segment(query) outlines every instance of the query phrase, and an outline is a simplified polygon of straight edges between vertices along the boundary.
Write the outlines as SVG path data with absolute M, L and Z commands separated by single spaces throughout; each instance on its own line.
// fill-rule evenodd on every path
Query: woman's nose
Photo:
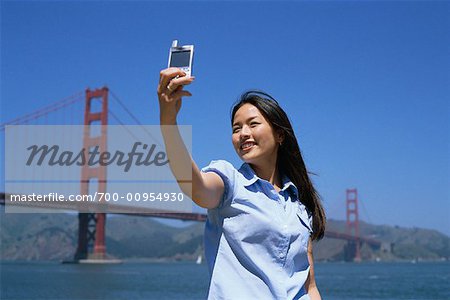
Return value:
M 251 133 L 250 128 L 247 126 L 243 126 L 240 132 L 241 134 L 241 140 L 244 137 L 249 137 Z

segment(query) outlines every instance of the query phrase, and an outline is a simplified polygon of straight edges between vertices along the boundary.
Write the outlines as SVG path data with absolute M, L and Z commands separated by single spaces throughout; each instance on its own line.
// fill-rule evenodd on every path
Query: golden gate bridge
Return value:
M 93 90 L 89 89 L 53 103 L 49 105 L 0 125 L 0 131 L 4 133 L 7 126 L 16 125 L 48 125 L 52 124 L 65 125 L 84 125 L 89 128 L 94 124 L 105 126 L 114 123 L 109 121 L 110 116 L 114 122 L 122 126 L 130 122 L 124 122 L 110 108 L 110 98 L 122 109 L 129 118 L 136 124 L 144 128 L 139 120 L 114 93 L 107 88 L 107 87 Z M 108 205 L 108 212 L 78 212 L 78 242 L 73 262 L 108 262 L 105 241 L 105 230 L 107 213 L 172 219 L 205 222 L 207 214 L 200 213 L 170 212 L 146 208 L 122 208 L 115 210 L 114 205 Z M 348 260 L 361 261 L 360 249 L 363 243 L 375 249 L 381 248 L 381 242 L 369 237 L 361 236 L 359 229 L 358 195 L 356 189 L 346 189 L 346 232 L 341 232 L 326 230 L 325 236 L 329 238 L 347 240 L 346 255 Z M 97 191 L 105 194 L 107 181 L 106 176 L 106 166 L 100 166 L 93 168 L 86 165 L 82 167 L 80 183 L 81 194 L 89 194 L 89 183 L 95 179 L 98 183 Z M 94 137 L 86 130 L 83 139 L 83 146 L 88 147 L 98 146 L 101 152 L 106 149 L 106 135 L 102 133 Z M 78 211 L 78 207 L 71 202 L 47 202 L 44 208 L 54 208 L 67 210 Z M 10 201 L 11 195 L 0 191 L 0 205 L 18 205 Z M 59 119 L 50 120 L 49 115 L 60 115 Z M 81 114 L 84 118 L 84 122 L 77 121 Z

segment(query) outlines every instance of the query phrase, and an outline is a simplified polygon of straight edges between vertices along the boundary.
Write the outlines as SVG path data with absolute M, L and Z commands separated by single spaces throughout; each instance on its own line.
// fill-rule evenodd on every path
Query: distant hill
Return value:
M 361 255 L 363 260 L 381 260 L 385 261 L 398 260 L 450 260 L 450 238 L 444 234 L 434 230 L 418 228 L 403 228 L 398 226 L 376 225 L 360 222 L 360 227 L 359 229 L 361 236 L 368 237 L 382 242 L 382 247 L 379 249 L 375 249 L 363 244 L 361 248 Z M 325 238 L 316 244 L 314 252 L 315 259 L 333 261 L 345 259 L 345 250 L 346 242 L 342 240 Z M 327 229 L 339 232 L 345 233 L 346 222 L 330 219 L 327 224 Z
M 169 227 L 151 218 L 127 216 L 116 216 L 108 215 L 106 230 L 106 240 L 108 256 L 124 259 L 137 259 L 194 260 L 203 250 L 203 223 L 198 223 L 182 228 Z M 0 260 L 58 260 L 71 259 L 74 255 L 77 240 L 78 220 L 77 215 L 71 214 L 8 214 L 0 213 L 1 232 L 0 236 L 1 246 Z M 435 260 L 450 259 L 450 238 L 445 235 L 434 230 L 415 228 L 404 228 L 381 225 L 373 225 L 361 222 L 360 231 L 363 235 L 383 242 L 383 249 L 374 249 L 366 245 L 362 245 L 361 252 L 363 260 Z M 347 242 L 341 240 L 325 238 L 315 245 L 314 255 L 316 260 L 336 261 L 344 260 Z M 345 232 L 345 221 L 328 220 L 328 229 L 340 232 Z

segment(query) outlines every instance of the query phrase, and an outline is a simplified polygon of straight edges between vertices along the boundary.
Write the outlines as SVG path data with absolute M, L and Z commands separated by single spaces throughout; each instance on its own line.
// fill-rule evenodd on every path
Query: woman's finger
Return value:
M 170 83 L 176 85 L 176 86 L 183 85 L 188 85 L 192 83 L 195 79 L 195 77 L 193 76 L 190 77 L 184 76 L 176 78 L 175 78 L 170 81 Z
M 164 76 L 165 77 L 170 76 L 168 77 L 173 77 L 172 75 L 175 73 L 180 73 L 181 71 L 181 74 L 177 74 L 173 76 L 176 76 L 185 75 L 185 74 L 181 69 L 173 67 L 169 67 L 171 68 L 167 68 L 160 71 L 160 83 Z
M 181 99 L 183 97 L 189 97 L 193 95 L 188 91 L 180 89 L 181 90 L 179 90 L 175 92 L 170 96 L 171 100 L 171 101 L 175 101 Z
M 188 85 L 192 83 L 193 82 L 195 78 L 193 77 L 188 77 L 184 76 L 186 77 L 182 77 L 176 78 L 171 80 L 166 87 L 170 92 L 172 92 L 176 91 L 179 87 L 183 87 L 184 85 Z
M 167 87 L 167 86 L 171 80 L 178 76 L 184 76 L 186 75 L 181 69 L 177 68 L 167 68 L 169 69 L 162 70 L 160 73 L 160 83 L 159 85 L 161 90 Z
M 184 86 L 180 85 L 182 86 L 174 86 L 172 85 L 171 87 L 170 83 L 169 84 L 166 88 L 167 92 L 164 93 L 169 97 L 172 98 L 172 94 L 173 94 L 178 91 L 183 89 Z M 171 99 L 170 101 L 172 101 Z

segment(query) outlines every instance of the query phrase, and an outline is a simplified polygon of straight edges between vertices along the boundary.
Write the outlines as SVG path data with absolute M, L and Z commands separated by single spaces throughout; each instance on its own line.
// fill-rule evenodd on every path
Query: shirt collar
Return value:
M 243 176 L 244 178 L 243 183 L 245 187 L 249 186 L 253 184 L 257 181 L 262 179 L 258 177 L 254 171 L 249 164 L 245 163 L 243 163 L 240 168 L 239 171 Z M 284 191 L 289 189 L 295 196 L 297 200 L 299 197 L 298 189 L 297 188 L 294 184 L 286 175 L 282 175 L 282 183 L 283 187 L 282 187 L 281 191 Z
M 288 189 L 294 194 L 296 199 L 299 199 L 299 195 L 298 190 L 294 183 L 285 175 L 282 176 L 282 180 L 283 188 L 282 187 L 281 191 L 284 191 Z
M 244 178 L 243 183 L 246 187 L 251 185 L 261 178 L 258 177 L 248 163 L 243 163 L 240 168 L 239 171 L 243 176 Z

